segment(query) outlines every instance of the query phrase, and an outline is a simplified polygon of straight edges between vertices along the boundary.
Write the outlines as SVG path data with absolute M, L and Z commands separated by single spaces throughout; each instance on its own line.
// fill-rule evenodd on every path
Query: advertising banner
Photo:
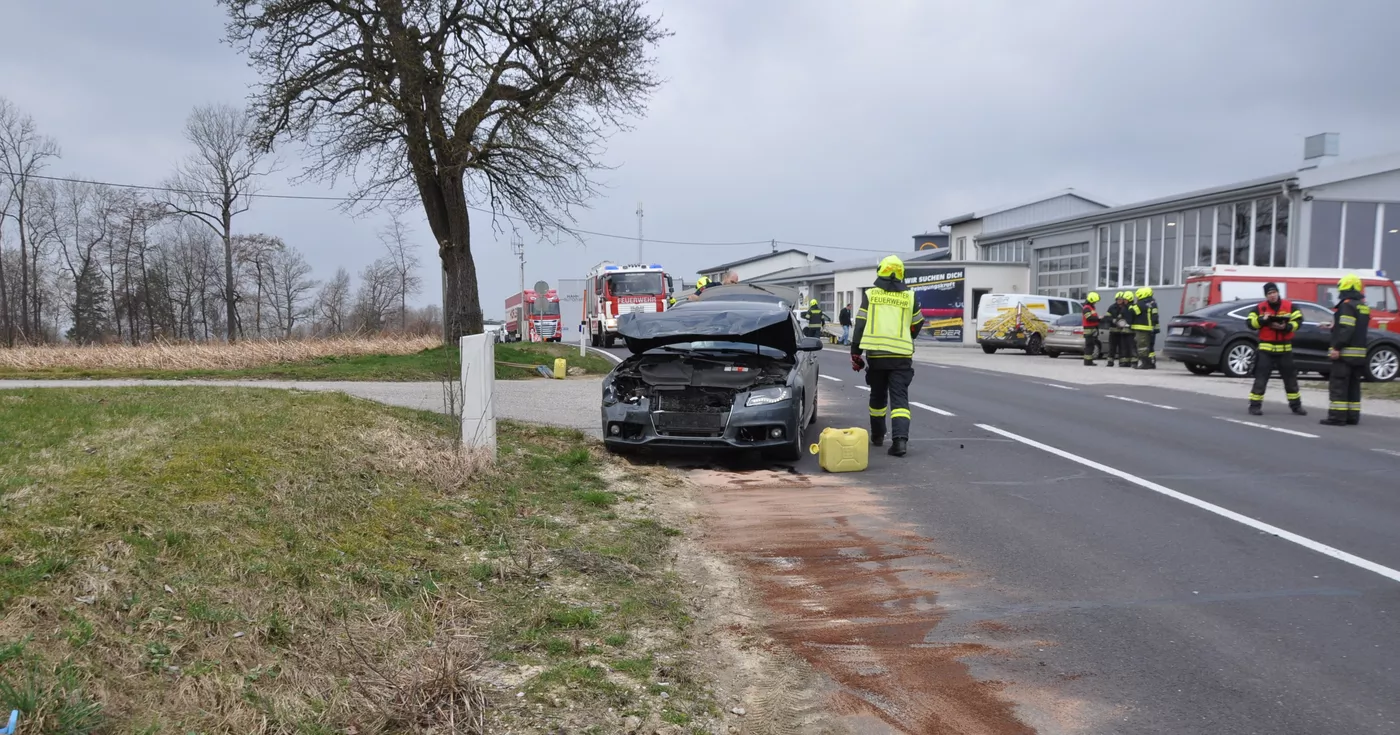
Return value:
M 907 269 L 904 281 L 915 294 L 915 307 L 921 311 L 925 319 L 921 337 L 946 342 L 962 342 L 965 314 L 965 267 L 922 267 L 912 266 Z

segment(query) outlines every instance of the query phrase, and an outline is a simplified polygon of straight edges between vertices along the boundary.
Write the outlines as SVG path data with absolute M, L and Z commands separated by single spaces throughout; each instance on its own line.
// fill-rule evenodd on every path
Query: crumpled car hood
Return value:
M 666 345 L 700 341 L 716 341 L 739 342 L 773 348 L 789 355 L 795 354 L 798 348 L 796 331 L 792 328 L 790 310 L 779 305 L 735 304 L 729 309 L 703 308 L 689 305 L 659 313 L 639 313 L 622 315 L 618 319 L 617 331 L 624 339 L 630 351 L 639 354 Z

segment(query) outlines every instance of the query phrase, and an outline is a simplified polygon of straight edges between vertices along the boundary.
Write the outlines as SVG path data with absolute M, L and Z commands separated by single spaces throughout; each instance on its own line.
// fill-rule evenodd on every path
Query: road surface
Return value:
M 900 517 L 984 582 L 947 600 L 951 622 L 993 621 L 1046 641 L 1041 666 L 1064 674 L 1053 682 L 1055 699 L 1090 703 L 1113 716 L 1092 731 L 1171 734 L 1400 733 L 1400 440 L 1400 420 L 1364 416 L 1361 427 L 1320 427 L 1321 396 L 1312 398 L 1312 415 L 1298 418 L 1271 403 L 1265 417 L 1249 417 L 1242 397 L 1230 399 L 1156 387 L 1077 384 L 962 367 L 922 364 L 912 388 L 914 432 L 910 456 L 900 460 L 872 452 L 871 468 L 860 478 Z M 844 353 L 822 352 L 823 426 L 865 426 L 867 393 Z M 818 473 L 811 457 L 798 468 Z

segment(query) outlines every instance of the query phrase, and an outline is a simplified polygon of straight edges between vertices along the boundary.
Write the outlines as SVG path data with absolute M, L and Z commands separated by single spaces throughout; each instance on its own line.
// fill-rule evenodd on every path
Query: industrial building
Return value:
M 780 251 L 769 252 L 701 269 L 697 273 L 718 283 L 727 272 L 734 272 L 744 283 L 776 272 L 818 264 L 830 263 L 830 260 L 796 249 L 789 249 Z

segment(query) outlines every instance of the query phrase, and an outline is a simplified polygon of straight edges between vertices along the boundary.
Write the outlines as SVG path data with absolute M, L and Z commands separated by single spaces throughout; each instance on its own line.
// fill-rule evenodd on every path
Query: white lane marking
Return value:
M 1175 407 L 1151 403 L 1127 397 L 1112 395 L 1106 395 L 1107 398 L 1115 399 L 1124 401 L 1158 408 L 1166 410 L 1180 410 Z
M 940 369 L 951 369 L 952 366 L 945 365 L 934 363 L 921 363 L 923 364 L 932 367 Z
M 1067 390 L 1074 391 L 1078 390 L 1078 388 L 1057 384 L 1044 382 L 1035 381 L 1040 385 L 1062 389 Z
M 1394 456 L 1400 457 L 1400 451 L 1388 449 L 1380 448 L 1375 448 L 1371 450 L 1373 451 Z
M 1215 416 L 1216 419 L 1247 426 L 1265 429 L 1291 435 L 1307 438 L 1319 438 L 1319 435 L 1293 430 L 1270 426 L 1265 424 L 1248 421 L 1225 417 Z
M 1262 532 L 1270 534 L 1308 549 L 1336 559 L 1400 583 L 1400 571 L 1365 559 L 1253 518 L 1174 490 L 1126 472 L 1071 453 L 986 424 L 976 424 L 982 429 L 1124 480 L 1149 490 L 1180 501 Z
M 938 414 L 943 416 L 947 416 L 951 417 L 956 415 L 951 412 L 918 402 L 911 402 L 910 405 Z
M 620 364 L 623 360 L 623 358 L 601 349 L 590 346 L 586 346 L 587 351 L 600 355 L 616 364 Z
M 819 374 L 820 378 L 829 380 L 837 382 L 843 382 L 842 379 L 827 375 L 823 374 Z
M 855 387 L 859 388 L 858 389 L 866 391 L 870 391 L 871 389 L 869 386 L 859 385 Z

